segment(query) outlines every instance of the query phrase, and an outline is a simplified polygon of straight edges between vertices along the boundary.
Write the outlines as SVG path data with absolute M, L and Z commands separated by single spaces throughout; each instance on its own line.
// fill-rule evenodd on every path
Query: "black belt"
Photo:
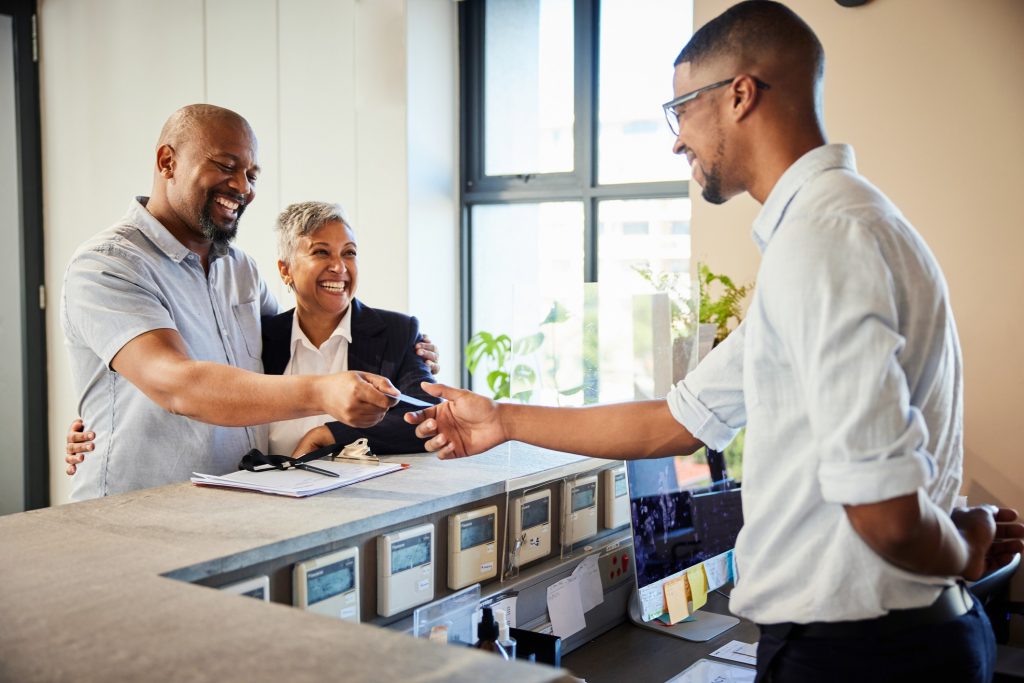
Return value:
M 945 623 L 966 614 L 972 607 L 974 601 L 965 585 L 956 584 L 945 588 L 931 605 L 919 608 L 894 610 L 880 617 L 867 620 L 835 622 L 815 622 L 806 624 L 786 623 L 759 625 L 761 632 L 783 640 L 792 640 L 800 638 L 856 638 L 890 636 L 915 628 Z

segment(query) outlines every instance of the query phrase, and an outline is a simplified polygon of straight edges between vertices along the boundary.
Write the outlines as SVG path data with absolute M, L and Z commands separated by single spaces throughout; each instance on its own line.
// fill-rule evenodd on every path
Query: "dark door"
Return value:
M 35 0 L 3 0 L 0 4 L 0 293 L 0 433 L 3 445 L 0 449 L 0 515 L 45 506 L 49 503 L 46 370 L 45 305 L 43 254 L 40 131 L 36 35 Z

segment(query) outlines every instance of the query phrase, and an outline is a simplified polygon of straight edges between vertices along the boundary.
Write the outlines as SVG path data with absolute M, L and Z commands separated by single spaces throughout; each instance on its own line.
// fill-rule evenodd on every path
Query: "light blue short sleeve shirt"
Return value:
M 111 360 L 132 339 L 154 329 L 174 329 L 182 336 L 191 358 L 230 365 L 254 372 L 262 372 L 260 316 L 278 313 L 278 304 L 260 277 L 252 259 L 233 246 L 211 255 L 207 274 L 197 256 L 178 241 L 144 208 L 148 198 L 138 197 L 120 222 L 86 242 L 76 251 L 66 270 L 61 301 L 61 320 L 79 402 L 78 408 L 87 428 L 96 432 L 95 450 L 87 455 L 74 477 L 72 499 L 80 500 L 188 480 L 192 472 L 223 474 L 236 469 L 241 456 L 253 447 L 266 449 L 266 427 L 230 428 L 211 425 L 168 413 L 110 367 Z

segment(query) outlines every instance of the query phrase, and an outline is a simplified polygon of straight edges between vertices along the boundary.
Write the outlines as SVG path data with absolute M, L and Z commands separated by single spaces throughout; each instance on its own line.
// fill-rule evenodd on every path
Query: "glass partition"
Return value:
M 697 331 L 696 304 L 689 277 L 650 271 L 643 277 L 633 272 L 634 283 L 627 287 L 615 279 L 560 292 L 524 283 L 513 286 L 509 312 L 512 322 L 508 339 L 508 401 L 537 405 L 566 407 L 664 397 L 696 362 Z M 551 455 L 551 478 L 514 492 L 512 483 L 507 507 L 509 536 L 504 577 L 516 576 L 520 567 L 549 552 L 563 558 L 574 556 L 592 542 L 617 528 L 606 521 L 608 504 L 605 498 L 608 484 L 596 469 L 609 465 L 607 461 L 576 460 L 564 468 L 555 468 L 555 456 Z M 540 510 L 545 511 L 547 527 L 538 525 Z
M 536 405 L 573 406 L 665 397 L 672 385 L 682 379 L 696 361 L 697 330 L 696 306 L 687 274 L 635 273 L 635 285 L 625 289 L 618 281 L 584 284 L 577 290 L 558 295 L 522 284 L 513 288 L 509 370 L 510 400 Z
M 469 360 L 479 355 L 481 362 L 471 365 L 471 389 L 497 398 L 509 395 L 506 387 L 502 388 L 502 382 L 508 382 L 505 368 L 516 317 L 525 315 L 515 303 L 514 291 L 524 282 L 556 299 L 574 300 L 581 296 L 583 287 L 584 250 L 583 207 L 580 202 L 543 202 L 473 206 L 472 210 L 471 257 L 470 284 L 473 294 L 470 310 L 474 337 L 470 342 Z

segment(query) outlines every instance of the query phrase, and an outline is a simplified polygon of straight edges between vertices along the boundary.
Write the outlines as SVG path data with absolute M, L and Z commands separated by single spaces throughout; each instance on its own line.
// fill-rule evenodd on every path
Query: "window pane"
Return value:
M 673 62 L 692 32 L 692 2 L 688 0 L 603 0 L 601 5 L 599 49 L 598 182 L 602 184 L 678 180 L 690 179 L 690 170 L 684 159 L 670 154 L 673 140 L 660 105 L 672 98 Z
M 641 294 L 650 291 L 651 283 L 644 273 L 657 280 L 674 281 L 680 295 L 688 297 L 690 285 L 690 239 L 689 228 L 691 205 L 689 198 L 672 199 L 603 201 L 598 204 L 599 232 L 599 281 L 603 287 L 632 294 Z
M 513 175 L 573 171 L 574 73 L 573 0 L 488 0 L 485 13 L 484 118 L 484 174 L 489 175 Z
M 514 307 L 517 288 L 543 292 L 545 296 L 575 300 L 580 299 L 583 286 L 583 205 L 577 202 L 552 203 L 533 204 L 477 205 L 472 208 L 471 263 L 470 277 L 472 334 L 483 330 L 495 336 L 503 334 L 514 336 L 516 324 Z M 488 372 L 496 368 L 484 362 L 474 375 L 473 389 L 489 394 L 486 379 Z

